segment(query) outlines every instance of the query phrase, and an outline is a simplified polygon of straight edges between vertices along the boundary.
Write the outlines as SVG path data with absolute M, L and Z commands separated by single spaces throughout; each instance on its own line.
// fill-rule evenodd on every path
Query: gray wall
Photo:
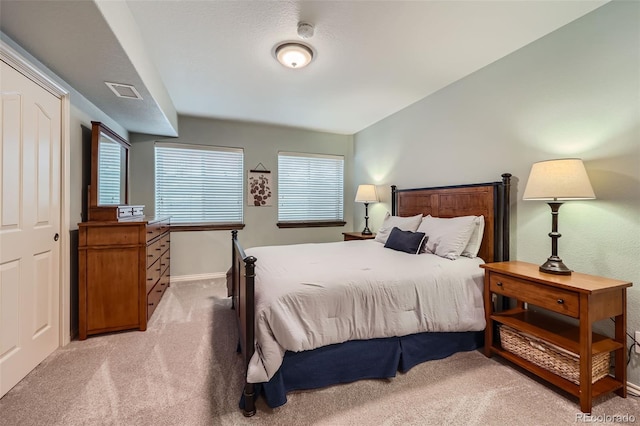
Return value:
M 613 2 L 461 80 L 355 135 L 355 182 L 372 181 L 384 188 L 391 184 L 406 187 L 442 185 L 499 180 L 501 172 L 512 172 L 515 178 L 512 224 L 512 247 L 511 258 L 541 264 L 550 254 L 551 211 L 545 202 L 521 201 L 531 163 L 542 160 L 567 157 L 583 158 L 598 200 L 564 203 L 559 215 L 559 254 L 569 267 L 577 271 L 636 282 L 628 292 L 628 331 L 640 330 L 640 25 L 640 2 Z M 374 233 L 390 204 L 386 202 L 374 205 L 370 212 Z M 640 357 L 633 353 L 629 373 L 630 381 L 640 385 Z M 362 224 L 361 213 L 357 208 L 353 219 L 357 229 Z M 609 328 L 609 321 L 604 321 L 600 327 Z
M 342 240 L 342 232 L 352 231 L 353 203 L 355 192 L 353 180 L 353 137 L 349 136 L 283 127 L 191 117 L 179 116 L 179 138 L 169 139 L 148 135 L 132 134 L 131 171 L 131 202 L 145 205 L 145 213 L 154 214 L 154 141 L 158 140 L 184 143 L 244 148 L 244 171 L 254 169 L 260 162 L 275 175 L 274 205 L 270 207 L 259 207 L 247 206 L 245 199 L 244 216 L 245 228 L 239 232 L 239 239 L 245 248 L 264 245 L 275 245 L 308 242 L 325 242 Z M 345 155 L 345 198 L 344 207 L 346 226 L 342 227 L 284 229 L 277 228 L 277 156 L 279 151 L 287 151 Z M 171 274 L 176 277 L 226 272 L 231 264 L 231 231 L 198 231 L 194 232 L 172 232 Z

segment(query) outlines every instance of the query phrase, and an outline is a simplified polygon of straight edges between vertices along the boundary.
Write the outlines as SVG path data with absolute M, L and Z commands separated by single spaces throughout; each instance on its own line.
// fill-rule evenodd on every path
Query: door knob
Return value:
M 59 235 L 57 232 L 54 236 L 54 241 L 58 241 L 59 239 Z

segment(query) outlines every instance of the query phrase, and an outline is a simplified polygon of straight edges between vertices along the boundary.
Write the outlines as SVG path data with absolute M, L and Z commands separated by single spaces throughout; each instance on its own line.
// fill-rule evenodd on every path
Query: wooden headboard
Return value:
M 392 185 L 392 214 L 399 216 L 411 216 L 420 214 L 446 218 L 451 217 L 473 215 L 477 216 L 482 215 L 485 219 L 485 227 L 481 247 L 478 255 L 486 262 L 509 261 L 509 228 L 510 184 L 511 174 L 503 173 L 501 182 L 496 182 L 427 188 L 399 189 Z

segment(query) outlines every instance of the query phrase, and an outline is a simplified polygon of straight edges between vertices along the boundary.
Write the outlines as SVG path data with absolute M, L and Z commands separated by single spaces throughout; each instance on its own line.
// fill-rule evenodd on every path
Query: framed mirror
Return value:
M 115 220 L 119 219 L 118 210 L 128 204 L 129 200 L 128 188 L 129 184 L 129 155 L 130 143 L 100 122 L 92 122 L 91 151 L 91 180 L 89 190 L 89 220 Z

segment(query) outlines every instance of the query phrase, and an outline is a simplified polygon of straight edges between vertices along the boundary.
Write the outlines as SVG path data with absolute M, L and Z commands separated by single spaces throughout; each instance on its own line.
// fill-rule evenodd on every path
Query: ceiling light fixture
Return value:
M 290 42 L 286 43 L 283 43 L 276 47 L 275 54 L 278 61 L 283 65 L 287 67 L 296 69 L 305 67 L 313 60 L 313 51 L 308 47 L 300 43 Z
M 296 69 L 305 67 L 314 59 L 314 53 L 311 47 L 298 42 L 283 42 L 276 47 L 274 52 L 277 60 L 286 67 Z M 313 25 L 303 22 L 298 23 L 297 32 L 299 37 L 303 39 L 307 39 L 312 37 L 314 33 L 314 29 Z

